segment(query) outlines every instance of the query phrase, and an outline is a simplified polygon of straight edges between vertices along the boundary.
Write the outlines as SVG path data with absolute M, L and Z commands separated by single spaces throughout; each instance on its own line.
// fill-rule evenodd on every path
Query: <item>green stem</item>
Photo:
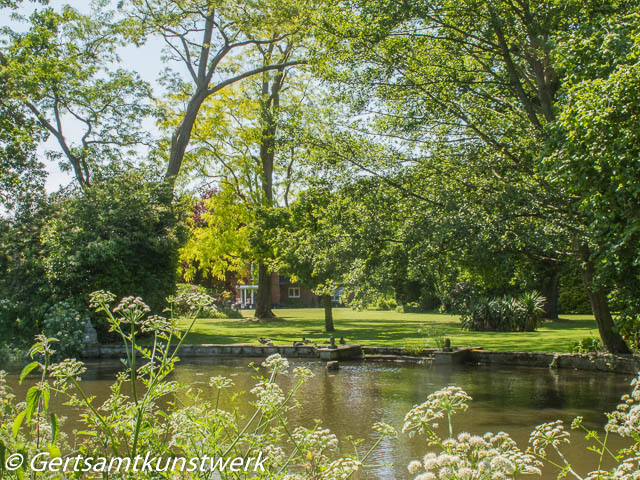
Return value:
M 67 377 L 72 383 L 78 392 L 81 396 L 85 404 L 91 411 L 94 415 L 97 420 L 102 424 L 105 429 L 106 433 L 109 438 L 114 455 L 118 455 L 118 450 L 110 428 L 108 424 L 102 417 L 96 409 L 91 404 L 89 400 L 77 382 L 73 377 Z

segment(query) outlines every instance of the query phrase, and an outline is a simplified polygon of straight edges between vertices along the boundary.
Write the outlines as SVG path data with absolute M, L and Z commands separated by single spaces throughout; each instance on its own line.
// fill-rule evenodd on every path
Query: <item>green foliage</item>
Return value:
M 640 315 L 638 312 L 637 305 L 629 304 L 627 303 L 617 314 L 615 318 L 616 327 L 630 347 L 636 352 L 640 351 Z
M 420 356 L 422 353 L 424 349 L 422 345 L 416 345 L 409 343 L 405 343 L 402 348 L 408 354 L 414 356 Z
M 423 311 L 419 303 L 417 302 L 409 302 L 401 306 L 402 308 L 402 312 L 405 313 L 417 313 Z
M 30 119 L 22 108 L 15 102 L 5 98 L 4 90 L 0 95 L 0 207 L 9 210 L 16 209 L 18 205 L 33 204 L 35 199 L 43 193 L 46 174 L 43 163 L 36 158 L 36 150 L 38 143 L 45 138 L 44 132 L 39 127 L 36 121 Z
M 181 228 L 178 222 L 179 211 L 170 205 L 171 193 L 166 185 L 155 179 L 151 172 L 131 169 L 126 173 L 117 173 L 107 176 L 96 176 L 91 186 L 81 191 L 77 189 L 62 195 L 56 199 L 57 211 L 47 222 L 41 239 L 46 251 L 43 259 L 47 270 L 47 277 L 55 298 L 69 300 L 78 305 L 86 305 L 88 294 L 101 285 L 119 293 L 128 292 L 147 296 L 154 311 L 163 311 L 166 297 L 174 292 L 177 270 L 177 249 L 181 242 Z
M 509 297 L 490 298 L 481 296 L 472 298 L 459 306 L 460 320 L 463 329 L 476 331 L 501 331 L 510 332 L 514 331 L 527 332 L 535 331 L 542 318 L 544 311 L 543 307 L 545 300 L 537 291 L 523 294 L 517 298 Z
M 375 302 L 371 308 L 377 310 L 385 310 L 383 311 L 395 310 L 398 306 L 396 300 L 392 296 L 388 295 L 381 295 Z
M 216 314 L 216 318 L 233 319 L 242 319 L 244 318 L 242 314 L 239 310 L 231 308 L 227 306 L 223 306 L 225 307 L 218 308 Z
M 38 199 L 35 195 L 26 205 L 21 203 L 12 216 L 0 219 L 0 291 L 0 330 L 3 341 L 18 347 L 25 348 L 29 345 L 21 342 L 30 340 L 41 328 L 45 313 L 53 304 L 51 286 L 47 280 L 47 270 L 44 261 L 45 249 L 41 242 L 42 233 L 47 220 L 52 215 L 53 207 L 45 198 Z
M 562 38 L 556 60 L 571 75 L 564 92 L 566 100 L 557 124 L 555 150 L 544 165 L 546 169 L 555 166 L 553 181 L 577 199 L 576 209 L 583 219 L 590 238 L 591 260 L 594 264 L 597 286 L 614 285 L 618 308 L 631 309 L 634 315 L 640 313 L 640 304 L 637 300 L 640 289 L 640 267 L 637 261 L 637 253 L 640 242 L 640 222 L 636 212 L 640 209 L 640 193 L 636 185 L 640 170 L 637 159 L 640 154 L 639 140 L 640 124 L 640 65 L 638 61 L 640 50 L 640 12 L 636 4 L 623 4 L 614 15 L 604 15 L 595 22 L 584 25 Z
M 247 205 L 237 198 L 236 194 L 229 188 L 225 188 L 219 191 L 212 192 L 210 196 L 202 201 L 203 207 L 195 210 L 190 220 L 190 236 L 187 242 L 179 251 L 180 259 L 186 266 L 184 276 L 187 281 L 191 281 L 199 270 L 206 277 L 212 277 L 225 280 L 227 272 L 245 273 L 248 265 L 253 259 L 251 247 L 249 242 L 250 232 L 256 213 Z
M 627 350 L 608 313 L 607 295 L 624 284 L 630 303 L 639 290 L 636 254 L 638 245 L 637 210 L 637 107 L 637 5 L 633 2 L 552 2 L 515 4 L 504 0 L 485 2 L 448 0 L 393 2 L 358 0 L 337 11 L 330 4 L 319 12 L 331 27 L 322 29 L 327 49 L 313 59 L 322 75 L 333 81 L 354 110 L 356 129 L 381 137 L 381 148 L 343 156 L 355 166 L 354 183 L 365 177 L 378 177 L 394 191 L 382 206 L 362 213 L 371 217 L 358 223 L 378 225 L 410 258 L 403 270 L 417 276 L 435 275 L 438 286 L 463 280 L 466 274 L 480 278 L 489 295 L 504 295 L 514 291 L 547 290 L 564 264 L 581 255 L 584 269 L 596 266 L 596 275 L 586 281 L 598 300 L 594 311 L 609 349 L 623 353 Z M 382 276 L 391 261 L 377 250 L 362 263 Z
M 576 342 L 571 346 L 571 351 L 575 353 L 591 353 L 604 352 L 605 350 L 601 340 L 597 339 L 593 337 L 586 337 Z
M 286 301 L 285 307 L 288 308 L 300 308 L 305 307 L 301 298 L 288 298 Z
M 56 342 L 56 351 L 54 357 L 59 359 L 70 358 L 78 358 L 83 350 L 83 345 L 82 341 L 84 332 L 84 328 L 89 318 L 87 314 L 82 314 L 72 307 L 69 302 L 64 301 L 53 305 L 45 315 L 43 325 L 43 334 L 49 338 L 55 338 Z
M 575 271 L 571 271 L 560 278 L 559 295 L 559 308 L 562 313 L 589 313 L 591 310 L 591 306 L 581 278 L 579 276 L 579 272 Z
M 150 89 L 138 76 L 117 67 L 118 57 L 117 50 L 123 39 L 113 12 L 96 3 L 90 15 L 84 15 L 67 5 L 58 11 L 51 8 L 36 9 L 28 19 L 16 17 L 27 24 L 26 28 L 13 31 L 7 26 L 0 31 L 0 71 L 3 81 L 3 95 L 19 108 L 30 123 L 36 124 L 57 142 L 59 150 L 48 152 L 51 158 L 61 160 L 61 167 L 67 171 L 72 171 L 80 185 L 84 186 L 90 183 L 94 168 L 116 160 L 131 159 L 137 154 L 137 147 L 148 140 L 148 136 L 141 126 L 142 119 L 150 113 L 149 101 Z M 76 137 L 70 135 L 69 118 L 74 122 L 73 130 L 80 132 Z

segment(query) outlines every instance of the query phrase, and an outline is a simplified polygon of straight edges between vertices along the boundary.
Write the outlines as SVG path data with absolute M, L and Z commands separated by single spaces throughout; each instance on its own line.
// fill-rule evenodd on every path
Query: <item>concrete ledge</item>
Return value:
M 336 360 L 342 360 L 357 359 L 362 357 L 362 350 L 360 345 L 341 345 L 336 348 L 321 348 L 317 349 L 320 359 L 329 361 Z
M 450 352 L 440 351 L 433 352 L 434 360 L 435 365 L 446 365 L 459 364 L 466 363 L 470 361 L 470 354 L 473 350 L 470 348 L 458 348 Z

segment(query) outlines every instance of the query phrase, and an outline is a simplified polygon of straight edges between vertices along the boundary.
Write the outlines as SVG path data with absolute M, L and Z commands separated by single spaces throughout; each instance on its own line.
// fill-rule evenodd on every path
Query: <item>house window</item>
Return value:
M 300 298 L 300 288 L 298 287 L 289 287 L 288 292 L 288 297 L 291 298 Z
M 335 291 L 332 296 L 332 302 L 336 303 L 340 303 L 341 301 L 341 296 L 342 296 L 344 292 L 343 289 L 339 289 Z

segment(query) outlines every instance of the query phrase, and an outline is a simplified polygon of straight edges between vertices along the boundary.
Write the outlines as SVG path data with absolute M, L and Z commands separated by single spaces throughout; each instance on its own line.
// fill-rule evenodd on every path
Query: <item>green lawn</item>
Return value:
M 335 335 L 337 340 L 342 335 L 348 342 L 374 346 L 393 346 L 397 347 L 425 345 L 434 346 L 433 340 L 420 335 L 417 330 L 423 325 L 439 327 L 452 342 L 452 346 L 480 346 L 492 350 L 540 351 L 547 352 L 567 352 L 574 341 L 591 336 L 599 338 L 595 321 L 591 315 L 562 315 L 560 321 L 546 322 L 534 333 L 470 332 L 461 330 L 456 316 L 439 314 L 411 313 L 399 313 L 392 311 L 356 311 L 338 307 L 334 312 Z M 304 336 L 318 343 L 325 343 L 330 335 L 323 332 L 323 309 L 278 309 L 273 312 L 280 318 L 266 323 L 260 323 L 239 319 L 198 319 L 185 343 L 200 344 L 256 343 L 259 337 L 271 338 L 276 344 L 290 344 Z M 242 311 L 243 316 L 250 317 L 254 311 Z

